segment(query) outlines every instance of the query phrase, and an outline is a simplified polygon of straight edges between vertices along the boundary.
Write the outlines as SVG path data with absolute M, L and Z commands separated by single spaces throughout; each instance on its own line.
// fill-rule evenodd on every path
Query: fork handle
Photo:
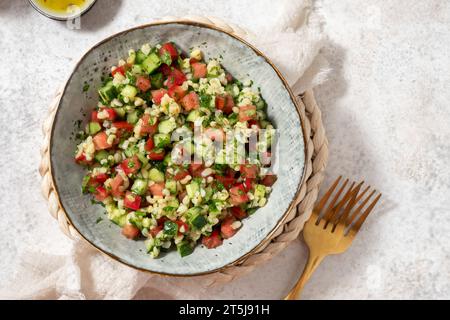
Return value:
M 304 268 L 303 272 L 301 276 L 293 288 L 290 292 L 283 300 L 296 300 L 299 296 L 303 288 L 306 283 L 310 278 L 318 266 L 325 257 L 325 255 L 314 254 L 310 252 L 309 254 L 307 263 Z

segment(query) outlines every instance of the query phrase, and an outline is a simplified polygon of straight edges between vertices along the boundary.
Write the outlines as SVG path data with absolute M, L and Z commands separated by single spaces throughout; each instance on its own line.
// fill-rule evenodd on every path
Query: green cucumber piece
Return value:
M 149 179 L 155 182 L 164 182 L 165 178 L 163 173 L 157 169 L 156 168 L 152 168 L 149 173 Z
M 165 184 L 165 188 L 169 190 L 171 194 L 176 194 L 177 190 L 177 188 L 176 181 L 172 180 L 167 180 Z
M 196 193 L 199 192 L 200 188 L 199 184 L 196 182 L 194 181 L 187 185 L 186 184 L 186 189 L 187 195 L 188 195 L 190 199 L 194 198 Z
M 172 163 L 172 157 L 171 153 L 169 153 L 164 157 L 163 164 L 167 166 L 168 166 L 172 165 L 173 161 Z
M 148 164 L 149 160 L 144 153 L 139 152 L 137 153 L 136 154 L 139 160 L 143 165 L 144 166 L 146 166 Z
M 139 152 L 139 150 L 137 146 L 138 145 L 132 145 L 130 146 L 124 151 L 125 155 L 129 158 L 134 156 L 135 155 Z
M 146 55 L 140 50 L 139 49 L 136 53 L 135 63 L 137 64 L 141 64 L 147 57 L 147 55 Z
M 257 184 L 255 188 L 255 190 L 254 194 L 255 198 L 264 198 L 266 193 L 266 189 L 264 185 Z
M 90 179 L 90 177 L 91 176 L 87 175 L 83 177 L 82 184 L 82 193 L 87 193 L 87 190 Z
M 161 61 L 157 54 L 156 53 L 152 53 L 147 57 L 146 57 L 144 61 L 142 63 L 142 67 L 143 69 L 146 73 L 150 74 L 154 71 L 161 65 Z
M 94 157 L 97 162 L 101 162 L 103 160 L 108 158 L 109 154 L 106 150 L 102 150 L 98 151 L 95 155 L 95 157 Z
M 162 88 L 164 80 L 163 75 L 162 73 L 157 73 L 153 75 L 152 75 L 150 79 L 151 81 L 151 87 L 157 89 Z
M 172 132 L 177 126 L 176 122 L 174 118 L 169 118 L 169 119 L 161 121 L 158 125 L 158 131 L 161 133 L 168 134 Z
M 125 85 L 125 86 L 121 91 L 121 95 L 124 97 L 128 97 L 126 98 L 132 99 L 136 96 L 138 92 L 137 88 L 131 85 Z
M 172 221 L 168 220 L 164 222 L 164 224 L 163 233 L 168 236 L 171 237 L 175 237 L 173 236 L 177 235 L 178 229 L 178 224 Z
M 183 241 L 178 244 L 177 245 L 177 250 L 181 257 L 184 257 L 189 255 L 192 254 L 193 250 L 193 247 L 187 241 Z
M 140 65 L 136 64 L 134 64 L 131 69 L 131 73 L 134 75 L 139 75 L 143 73 L 142 67 Z
M 191 226 L 199 230 L 204 227 L 207 223 L 207 221 L 205 217 L 204 217 L 201 212 L 203 210 L 199 207 L 195 207 L 191 208 L 187 211 L 188 221 Z
M 93 135 L 97 133 L 101 130 L 101 125 L 97 122 L 91 122 L 88 124 L 88 128 L 89 134 Z
M 126 114 L 126 111 L 124 107 L 117 107 L 119 108 L 114 108 L 114 109 L 116 113 L 119 118 L 124 118 Z
M 171 141 L 170 140 L 171 138 L 169 134 L 158 133 L 153 136 L 154 142 L 156 148 L 163 148 L 169 145 Z
M 148 184 L 146 180 L 142 179 L 136 179 L 133 184 L 131 188 L 131 191 L 139 195 L 142 195 L 146 192 Z
M 101 87 L 98 91 L 100 97 L 103 104 L 109 104 L 109 102 L 113 100 L 117 95 L 117 91 L 115 87 L 114 86 L 112 81 L 108 81 L 105 86 Z
M 139 118 L 139 112 L 135 110 L 127 114 L 127 122 L 131 124 L 136 124 L 138 122 Z
M 255 105 L 257 109 L 257 110 L 261 110 L 265 108 L 266 104 L 264 100 L 265 99 L 260 98 L 258 102 L 255 103 Z
M 188 115 L 186 119 L 186 121 L 191 122 L 195 122 L 200 116 L 200 111 L 197 109 L 193 110 L 192 110 Z

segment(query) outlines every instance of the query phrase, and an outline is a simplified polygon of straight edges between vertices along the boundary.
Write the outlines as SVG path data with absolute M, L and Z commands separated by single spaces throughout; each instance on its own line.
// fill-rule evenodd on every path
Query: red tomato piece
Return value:
M 160 56 L 164 55 L 166 52 L 170 54 L 172 61 L 176 60 L 178 56 L 178 52 L 174 45 L 171 43 L 169 42 L 162 45 L 159 51 Z
M 199 100 L 197 93 L 193 92 L 191 92 L 185 96 L 181 99 L 181 104 L 184 108 L 187 112 L 188 111 L 199 108 L 200 103 Z
M 152 149 L 148 155 L 148 158 L 152 160 L 160 161 L 164 159 L 165 155 L 165 151 L 162 149 Z
M 96 189 L 95 196 L 94 196 L 96 200 L 101 202 L 102 201 L 106 199 L 109 195 L 107 190 L 103 187 L 102 186 L 98 186 Z
M 207 65 L 204 63 L 197 62 L 192 64 L 191 65 L 193 74 L 193 78 L 198 79 L 206 77 L 207 73 Z
M 216 108 L 223 111 L 223 113 L 227 114 L 227 115 L 232 113 L 233 112 L 234 102 L 233 98 L 231 95 L 227 94 L 219 96 L 216 96 L 215 104 Z
M 117 121 L 119 122 L 114 122 L 113 121 L 112 126 L 120 130 L 121 129 L 128 131 L 133 131 L 134 127 L 135 126 L 125 121 Z
M 180 168 L 176 174 L 175 173 L 174 180 L 178 181 L 181 180 L 183 180 L 187 175 L 188 177 L 189 173 L 187 170 L 183 169 Z
M 179 100 L 183 98 L 187 93 L 186 89 L 185 91 L 181 86 L 172 86 L 168 91 L 168 95 L 174 99 L 178 101 Z
M 110 185 L 111 187 L 111 192 L 114 197 L 119 197 L 124 193 L 121 190 L 122 185 L 123 187 L 124 181 L 120 175 L 118 173 L 111 181 Z
M 174 221 L 176 222 L 178 226 L 178 231 L 179 229 L 178 234 L 181 235 L 179 234 L 184 234 L 188 232 L 189 230 L 189 225 L 184 222 L 180 220 L 176 220 L 178 221 Z M 182 233 L 180 230 L 182 226 L 184 229 L 184 230 Z
M 106 109 L 102 109 L 107 112 L 108 115 L 104 120 L 114 121 L 117 116 L 117 115 L 116 111 L 112 108 L 104 108 Z
M 167 80 L 167 87 L 169 88 L 173 86 L 179 86 L 183 84 L 187 79 L 185 74 L 181 71 L 175 68 L 173 68 L 170 73 Z
M 228 82 L 232 82 L 233 80 L 233 76 L 229 73 L 227 72 L 225 76 L 227 81 Z
M 144 148 L 145 148 L 145 150 L 149 152 L 150 151 L 154 149 L 154 142 L 152 137 L 150 137 L 147 141 Z
M 223 220 L 221 224 L 221 233 L 223 237 L 223 238 L 227 239 L 230 238 L 236 234 L 238 230 L 233 228 L 233 224 L 236 220 L 237 221 L 234 216 L 229 216 Z
M 125 159 L 120 165 L 121 168 L 126 175 L 132 174 L 137 172 L 140 169 L 141 165 L 141 164 L 137 156 L 133 156 L 133 157 Z
M 122 235 L 129 239 L 136 239 L 140 234 L 140 230 L 135 226 L 131 224 L 125 224 L 123 228 L 122 229 Z
M 243 209 L 240 207 L 232 207 L 231 210 L 232 215 L 236 218 L 240 220 L 241 220 L 247 217 L 247 212 Z
M 94 178 L 97 183 L 101 183 L 101 184 L 105 182 L 109 177 L 108 175 L 104 173 L 99 173 L 101 174 L 97 174 Z
M 246 105 L 248 106 L 244 106 L 240 107 L 239 114 L 239 121 L 242 122 L 254 119 L 256 118 L 256 106 L 250 105 Z
M 212 249 L 222 245 L 223 242 L 219 232 L 219 229 L 214 229 L 210 236 L 203 236 L 202 239 L 202 244 L 209 249 Z
M 162 64 L 159 69 L 163 75 L 167 77 L 171 72 L 172 68 L 169 66 L 165 64 Z
M 150 193 L 154 196 L 163 196 L 163 192 L 162 192 L 165 187 L 165 183 L 163 182 L 159 182 L 161 183 L 156 183 L 152 184 L 149 188 Z
M 256 178 L 259 171 L 259 167 L 257 165 L 245 164 L 244 166 L 244 164 L 240 166 L 240 171 L 242 176 L 247 178 L 254 179 Z
M 261 129 L 261 125 L 260 125 L 259 121 L 255 120 L 248 120 L 247 125 L 249 128 L 253 128 L 251 127 L 255 126 L 259 129 Z
M 191 163 L 189 166 L 189 171 L 191 175 L 196 177 L 200 176 L 202 171 L 203 171 L 203 164 Z
M 264 177 L 260 183 L 266 186 L 271 187 L 276 181 L 278 176 L 270 174 L 265 176 Z
M 235 206 L 245 203 L 249 201 L 249 198 L 246 192 L 245 193 L 245 188 L 243 184 L 238 184 L 240 185 L 235 186 L 230 189 L 230 199 L 231 203 Z
M 253 186 L 253 179 L 249 178 L 246 178 L 243 183 L 245 191 L 247 192 L 251 190 Z
M 128 208 L 135 211 L 139 209 L 141 204 L 141 197 L 129 191 L 127 191 L 124 198 L 124 204 L 123 202 L 124 207 Z
M 157 226 L 156 226 L 149 230 L 149 233 L 154 239 L 158 233 L 163 229 L 163 225 L 159 225 Z
M 151 88 L 151 82 L 148 78 L 143 76 L 139 76 L 136 81 L 136 85 L 142 92 L 146 92 L 147 91 Z
M 102 131 L 98 133 L 93 137 L 93 142 L 96 150 L 101 150 L 109 148 L 113 146 L 107 142 L 108 137 L 105 131 Z
M 142 118 L 141 133 L 152 134 L 156 133 L 158 126 L 158 121 L 153 120 L 149 114 L 144 114 Z
M 113 77 L 116 73 L 119 73 L 123 75 L 124 77 L 126 70 L 124 66 L 120 66 L 116 68 L 111 73 Z
M 235 179 L 233 177 L 229 177 L 217 175 L 215 175 L 215 178 L 227 189 L 231 188 L 235 183 Z
M 86 164 L 90 162 L 86 161 L 86 157 L 84 153 L 81 153 L 81 154 L 75 157 L 75 161 L 80 164 Z
M 91 117 L 91 122 L 97 122 L 97 123 L 101 122 L 99 118 L 98 120 L 98 111 L 94 110 L 93 112 L 92 110 Z
M 161 100 L 164 95 L 168 93 L 169 92 L 165 89 L 158 89 L 156 90 L 152 90 L 151 93 L 153 102 L 158 105 L 161 103 Z

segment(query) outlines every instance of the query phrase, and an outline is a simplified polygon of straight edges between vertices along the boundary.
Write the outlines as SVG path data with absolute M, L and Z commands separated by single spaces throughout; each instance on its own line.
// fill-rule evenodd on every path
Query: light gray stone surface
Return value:
M 305 289 L 303 297 L 307 299 L 393 298 L 450 298 L 450 165 L 449 99 L 450 67 L 448 56 L 450 49 L 450 3 L 438 0 L 420 1 L 346 0 L 342 1 L 320 0 L 319 4 L 327 22 L 327 31 L 330 37 L 325 53 L 334 69 L 329 82 L 317 88 L 318 101 L 321 105 L 330 145 L 330 156 L 326 185 L 340 174 L 356 179 L 364 179 L 384 193 L 383 202 L 369 219 L 352 247 L 344 254 L 326 259 Z M 170 2 L 144 1 L 100 1 L 82 21 L 82 30 L 69 30 L 64 23 L 48 20 L 35 12 L 25 1 L 0 1 L 0 50 L 3 55 L 0 77 L 0 121 L 3 129 L 0 133 L 1 212 L 0 237 L 0 286 L 4 285 L 13 273 L 21 249 L 32 244 L 39 250 L 63 253 L 70 248 L 70 242 L 60 232 L 56 223 L 46 212 L 46 206 L 40 194 L 40 180 L 37 169 L 41 139 L 40 126 L 53 93 L 68 75 L 76 59 L 94 43 L 112 33 L 159 16 L 208 13 L 245 25 L 250 13 L 240 11 L 233 2 L 228 1 L 207 9 L 202 1 L 182 2 L 174 9 Z M 251 274 L 225 286 L 210 291 L 207 296 L 219 298 L 277 298 L 285 294 L 293 277 L 299 274 L 305 259 L 306 248 L 298 241 L 270 262 Z M 50 232 L 60 234 L 59 243 L 50 243 L 45 235 Z M 20 232 L 11 232 L 10 224 L 18 225 Z

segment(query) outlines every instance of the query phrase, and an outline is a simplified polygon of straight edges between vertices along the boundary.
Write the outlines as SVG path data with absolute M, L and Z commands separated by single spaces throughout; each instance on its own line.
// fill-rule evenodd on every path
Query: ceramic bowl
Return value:
M 77 10 L 71 11 L 64 13 L 49 9 L 41 4 L 40 1 L 34 0 L 29 0 L 29 2 L 33 8 L 43 15 L 51 19 L 64 21 L 67 20 L 74 19 L 82 15 L 88 11 L 92 8 L 96 1 L 97 0 L 86 0 L 84 4 L 79 8 Z
M 50 141 L 50 155 L 52 179 L 61 205 L 69 221 L 82 237 L 98 249 L 117 260 L 135 268 L 162 274 L 184 276 L 204 274 L 216 271 L 240 261 L 250 255 L 272 236 L 275 231 L 284 221 L 289 210 L 292 209 L 304 176 L 305 158 L 305 147 L 302 123 L 294 96 L 280 73 L 262 53 L 241 39 L 211 26 L 197 23 L 177 21 L 179 22 L 160 23 L 142 26 L 121 32 L 102 41 L 90 49 L 79 61 L 65 85 L 54 120 Z M 215 249 L 207 249 L 201 245 L 197 246 L 192 254 L 182 259 L 174 249 L 154 260 L 145 253 L 144 241 L 131 241 L 122 236 L 118 227 L 106 218 L 103 207 L 91 204 L 90 196 L 81 194 L 81 183 L 85 170 L 74 162 L 73 155 L 77 143 L 73 136 L 79 129 L 76 124 L 81 120 L 81 129 L 87 123 L 90 113 L 98 101 L 97 90 L 101 82 L 101 75 L 109 73 L 112 65 L 116 64 L 119 58 L 126 56 L 129 48 L 139 48 L 145 43 L 154 44 L 173 40 L 182 50 L 188 51 L 190 47 L 199 46 L 207 58 L 222 56 L 222 64 L 237 79 L 252 79 L 259 88 L 268 105 L 267 113 L 278 130 L 278 141 L 275 161 L 277 169 L 278 180 L 275 184 L 266 205 L 248 218 L 243 221 L 243 226 L 235 236 L 223 242 L 223 245 Z M 83 93 L 84 84 L 89 84 L 89 89 Z

